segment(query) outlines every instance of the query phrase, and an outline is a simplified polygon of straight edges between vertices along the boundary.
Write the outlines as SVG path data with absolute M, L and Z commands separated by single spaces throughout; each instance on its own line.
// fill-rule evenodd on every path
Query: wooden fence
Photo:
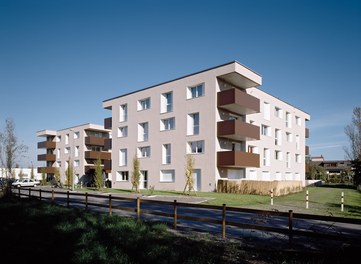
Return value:
M 295 213 L 291 210 L 287 212 L 268 211 L 235 207 L 230 207 L 225 205 L 219 206 L 199 204 L 194 204 L 179 202 L 175 200 L 171 202 L 156 200 L 143 199 L 139 197 L 135 198 L 125 197 L 119 197 L 110 195 L 98 194 L 94 194 L 65 191 L 67 192 L 27 188 L 14 188 L 11 193 L 20 197 L 35 197 L 40 200 L 48 200 L 55 202 L 55 195 L 61 195 L 66 196 L 66 204 L 68 208 L 72 204 L 81 204 L 85 206 L 85 210 L 88 210 L 89 206 L 108 208 L 109 217 L 113 214 L 113 210 L 121 210 L 136 213 L 137 221 L 140 222 L 142 214 L 155 215 L 173 219 L 173 228 L 177 229 L 179 219 L 216 224 L 221 225 L 222 234 L 222 238 L 226 239 L 226 227 L 229 226 L 245 229 L 257 230 L 277 233 L 287 235 L 291 244 L 294 236 L 302 236 L 327 239 L 338 241 L 343 241 L 361 243 L 361 238 L 351 238 L 339 233 L 335 234 L 315 232 L 314 230 L 295 230 L 293 224 L 295 218 L 300 219 L 317 220 L 327 222 L 331 225 L 336 222 L 348 224 L 361 225 L 361 219 L 325 216 Z M 276 216 L 288 218 L 287 225 L 280 227 L 237 222 L 227 220 L 227 212 L 235 212 L 252 214 L 256 217 L 260 217 L 265 216 L 269 217 Z M 219 219 L 193 216 L 192 215 L 178 214 L 179 207 L 193 208 L 219 211 Z M 173 208 L 172 212 L 165 212 L 157 210 L 142 209 L 140 204 L 150 203 L 159 205 L 170 206 Z M 119 206 L 113 204 L 116 200 L 130 201 L 134 202 L 133 207 Z M 107 198 L 107 204 L 96 203 L 89 201 L 89 198 Z M 79 196 L 84 198 L 81 200 L 77 200 L 73 198 Z M 43 193 L 50 193 L 49 197 L 42 196 Z

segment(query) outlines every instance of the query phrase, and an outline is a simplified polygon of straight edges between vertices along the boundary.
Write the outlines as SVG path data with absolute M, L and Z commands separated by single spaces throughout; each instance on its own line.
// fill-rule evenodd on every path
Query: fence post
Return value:
M 273 205 L 273 190 L 272 188 L 270 192 L 271 198 L 271 205 Z
M 112 216 L 112 201 L 111 194 L 109 194 L 109 216 Z
M 41 202 L 42 198 L 41 191 L 43 190 L 39 189 L 39 199 Z
M 29 194 L 28 198 L 32 197 L 31 196 L 31 188 L 29 188 Z
M 341 211 L 344 211 L 344 192 L 342 192 L 341 195 Z
M 19 199 L 21 196 L 20 192 L 20 188 L 18 188 L 18 195 Z
M 177 229 L 177 200 L 174 200 L 174 229 Z
M 67 191 L 67 207 L 69 207 L 69 191 Z
M 141 214 L 140 209 L 140 197 L 137 197 L 137 202 L 136 200 L 137 204 L 137 213 L 138 225 L 140 222 L 140 212 Z
M 225 239 L 226 233 L 226 204 L 223 204 L 222 213 L 222 239 Z
M 289 244 L 292 245 L 293 235 L 293 210 L 289 210 Z
M 89 209 L 88 208 L 88 194 L 89 193 L 85 192 L 85 210 Z
M 54 204 L 54 190 L 52 190 L 52 201 Z
M 306 209 L 310 208 L 309 207 L 309 203 L 308 190 L 306 192 Z

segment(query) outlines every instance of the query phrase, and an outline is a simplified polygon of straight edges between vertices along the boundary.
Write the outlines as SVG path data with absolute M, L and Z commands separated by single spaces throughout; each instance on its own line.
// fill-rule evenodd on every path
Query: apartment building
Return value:
M 140 163 L 141 179 L 141 189 L 153 186 L 157 189 L 170 190 L 183 190 L 185 186 L 185 169 L 187 154 L 194 158 L 194 173 L 195 189 L 199 191 L 212 191 L 216 189 L 218 179 L 251 180 L 267 181 L 276 180 L 305 180 L 305 157 L 308 153 L 308 148 L 305 143 L 308 133 L 305 122 L 311 118 L 307 113 L 259 89 L 263 79 L 260 75 L 236 61 L 229 63 L 192 74 L 103 101 L 103 108 L 111 110 L 111 117 L 105 119 L 104 126 L 112 131 L 112 167 L 111 178 L 113 188 L 131 188 L 131 176 L 133 169 L 133 157 L 137 157 Z
M 95 171 L 95 163 L 100 157 L 105 175 L 111 171 L 111 155 L 109 143 L 110 143 L 110 131 L 100 125 L 90 124 L 85 124 L 56 131 L 52 130 L 43 130 L 37 132 L 37 136 L 43 138 L 44 140 L 38 143 L 38 149 L 45 150 L 45 154 L 38 154 L 38 161 L 43 161 L 46 165 L 37 169 L 39 173 L 45 172 L 49 181 L 53 178 L 56 170 L 59 170 L 62 183 L 65 183 L 66 175 L 65 173 L 69 165 L 69 162 L 73 163 L 73 169 L 74 183 L 88 183 Z

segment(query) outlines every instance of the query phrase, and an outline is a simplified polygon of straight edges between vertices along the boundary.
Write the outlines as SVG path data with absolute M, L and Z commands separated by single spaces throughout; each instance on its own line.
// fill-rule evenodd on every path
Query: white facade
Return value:
M 139 159 L 142 176 L 141 187 L 146 189 L 153 185 L 156 189 L 171 190 L 183 190 L 185 183 L 185 166 L 187 153 L 195 158 L 194 174 L 195 189 L 199 191 L 212 191 L 216 189 L 217 180 L 221 178 L 265 180 L 305 180 L 305 120 L 309 120 L 309 115 L 266 93 L 257 88 L 262 82 L 261 76 L 236 61 L 226 64 L 128 94 L 104 101 L 103 107 L 112 111 L 112 188 L 131 188 L 131 176 L 133 169 L 133 158 L 135 154 Z M 283 117 L 275 117 L 275 107 L 282 109 Z M 286 133 L 291 133 L 293 142 L 286 141 Z M 268 129 L 267 135 L 263 135 L 262 127 Z M 275 133 L 278 139 L 280 145 L 275 144 Z M 276 151 L 281 151 L 277 157 L 283 156 L 275 160 Z M 286 121 L 292 123 L 292 127 L 286 127 Z M 286 112 L 291 114 L 286 119 Z

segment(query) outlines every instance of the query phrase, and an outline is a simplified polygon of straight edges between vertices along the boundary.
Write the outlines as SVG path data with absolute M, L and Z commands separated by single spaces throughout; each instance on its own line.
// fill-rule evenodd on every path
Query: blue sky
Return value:
M 74 0 L 42 1 L 0 0 L 0 125 L 2 130 L 6 117 L 15 120 L 17 138 L 29 147 L 28 155 L 19 163 L 24 166 L 37 163 L 37 131 L 45 129 L 57 130 L 85 123 L 103 124 L 103 119 L 110 116 L 111 112 L 102 108 L 102 101 L 132 91 L 143 88 L 235 60 L 258 72 L 263 78 L 261 89 L 311 114 L 311 119 L 307 124 L 310 130 L 310 137 L 307 141 L 312 156 L 322 155 L 327 159 L 345 159 L 343 148 L 348 142 L 343 128 L 351 122 L 353 108 L 361 105 L 361 1 L 343 0 L 304 0 L 300 1 L 284 0 L 225 0 L 219 1 L 189 0 L 115 1 Z

